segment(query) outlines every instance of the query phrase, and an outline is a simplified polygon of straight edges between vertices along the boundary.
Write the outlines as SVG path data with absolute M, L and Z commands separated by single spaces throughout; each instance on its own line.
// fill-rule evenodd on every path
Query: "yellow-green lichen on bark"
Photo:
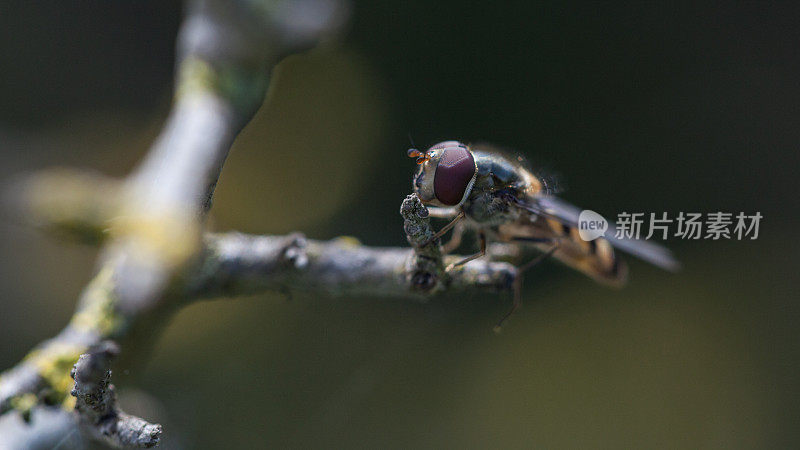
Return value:
M 198 57 L 190 56 L 183 60 L 179 66 L 179 78 L 176 98 L 182 98 L 201 93 L 206 94 L 210 93 L 229 100 L 238 111 L 252 111 L 261 104 L 268 84 L 268 79 L 265 75 L 265 63 L 260 63 L 252 67 L 246 67 L 242 64 L 235 64 L 215 65 Z
M 104 337 L 112 337 L 118 335 L 125 326 L 126 322 L 124 317 L 117 309 L 117 298 L 114 292 L 113 277 L 113 268 L 107 267 L 101 270 L 89 284 L 84 294 L 77 312 L 73 316 L 69 326 L 81 332 L 92 332 Z
M 74 399 L 69 394 L 73 384 L 73 380 L 70 376 L 70 371 L 80 355 L 88 350 L 85 346 L 52 341 L 40 348 L 33 351 L 26 356 L 25 361 L 32 364 L 45 384 L 40 391 L 46 403 L 53 404 L 61 404 L 66 410 L 71 410 L 74 405 Z
M 79 171 L 61 168 L 46 169 L 28 177 L 20 183 L 21 196 L 24 204 L 23 208 L 33 222 L 45 227 L 54 232 L 91 244 L 99 244 L 107 237 L 110 219 L 115 216 L 118 205 L 120 185 L 118 181 L 86 171 Z
M 340 245 L 344 248 L 355 248 L 361 245 L 361 243 L 359 239 L 353 236 L 340 236 L 335 238 L 335 242 Z
M 11 408 L 19 412 L 22 416 L 25 421 L 28 421 L 30 418 L 30 413 L 33 407 L 37 405 L 38 399 L 36 395 L 32 393 L 26 393 L 13 398 L 12 398 L 10 402 Z

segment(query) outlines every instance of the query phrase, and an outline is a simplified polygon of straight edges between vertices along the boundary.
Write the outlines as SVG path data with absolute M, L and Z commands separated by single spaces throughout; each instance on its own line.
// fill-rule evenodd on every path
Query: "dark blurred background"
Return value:
M 797 297 L 798 245 L 792 230 L 800 218 L 796 196 L 800 126 L 800 5 L 792 3 L 703 3 L 683 8 L 665 3 L 416 2 L 356 2 L 349 30 L 341 40 L 286 61 L 277 69 L 269 101 L 238 139 L 221 178 L 212 215 L 214 229 L 264 233 L 301 230 L 314 239 L 350 234 L 371 245 L 406 245 L 398 210 L 416 166 L 405 157 L 409 133 L 421 148 L 443 139 L 485 140 L 518 150 L 536 165 L 561 173 L 568 200 L 613 217 L 621 211 L 761 212 L 764 216 L 758 241 L 667 241 L 685 266 L 675 275 L 632 261 L 629 287 L 611 291 L 552 263 L 526 276 L 524 308 L 511 318 L 501 336 L 492 334 L 492 325 L 510 305 L 509 297 L 444 298 L 422 305 L 398 300 L 268 295 L 201 303 L 182 310 L 163 334 L 148 365 L 118 368 L 115 377 L 124 394 L 122 406 L 165 424 L 164 448 L 238 448 L 267 444 L 278 447 L 635 447 L 778 448 L 798 445 L 800 410 L 800 304 Z M 4 179 L 22 172 L 58 165 L 86 167 L 120 177 L 135 166 L 158 131 L 170 104 L 175 38 L 181 15 L 180 3 L 153 1 L 43 1 L 0 4 L 0 175 Z M 65 244 L 21 225 L 10 213 L 0 223 L 0 368 L 12 367 L 33 345 L 57 332 L 68 320 L 80 290 L 92 273 L 96 249 Z

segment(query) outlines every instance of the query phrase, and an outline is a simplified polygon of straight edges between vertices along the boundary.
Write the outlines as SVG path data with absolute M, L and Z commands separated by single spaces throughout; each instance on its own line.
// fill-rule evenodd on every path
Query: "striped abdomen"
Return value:
M 627 281 L 627 266 L 615 251 L 611 244 L 605 238 L 600 238 L 590 241 L 584 241 L 580 236 L 577 228 L 565 225 L 553 219 L 539 219 L 546 222 L 553 235 L 561 237 L 559 241 L 559 248 L 553 255 L 567 265 L 586 274 L 600 282 L 620 286 Z
M 554 239 L 554 243 L 535 243 L 534 245 L 543 251 L 549 250 L 557 241 L 558 247 L 553 256 L 563 263 L 591 277 L 599 282 L 614 286 L 621 286 L 627 281 L 627 267 L 614 250 L 612 246 L 606 239 L 600 238 L 590 241 L 584 241 L 579 235 L 577 228 L 565 225 L 555 219 L 539 217 L 531 221 L 532 217 L 522 217 L 516 223 L 498 226 L 498 233 L 501 240 L 523 242 L 527 239 Z

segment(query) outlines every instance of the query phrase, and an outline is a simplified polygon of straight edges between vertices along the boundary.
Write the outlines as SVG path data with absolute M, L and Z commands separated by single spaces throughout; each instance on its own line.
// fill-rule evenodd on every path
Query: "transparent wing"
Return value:
M 676 260 L 671 251 L 660 245 L 644 240 L 638 240 L 616 237 L 616 228 L 613 221 L 609 221 L 609 226 L 603 237 L 613 246 L 636 257 L 669 271 L 677 271 L 680 267 L 680 263 Z M 578 227 L 578 222 L 581 209 L 554 196 L 544 196 L 517 202 L 519 206 L 534 214 L 547 217 L 558 221 L 565 225 L 572 227 Z

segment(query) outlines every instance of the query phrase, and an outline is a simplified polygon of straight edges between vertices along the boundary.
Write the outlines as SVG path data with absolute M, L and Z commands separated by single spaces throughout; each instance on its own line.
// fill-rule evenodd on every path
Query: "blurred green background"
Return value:
M 705 3 L 683 8 L 665 3 L 415 2 L 356 2 L 349 30 L 341 40 L 284 62 L 276 72 L 269 101 L 238 139 L 220 181 L 211 220 L 215 229 L 271 234 L 301 230 L 314 239 L 350 234 L 371 245 L 406 245 L 398 210 L 416 166 L 405 157 L 409 133 L 420 147 L 445 139 L 494 142 L 520 151 L 538 166 L 561 173 L 570 201 L 613 217 L 621 211 L 762 212 L 761 235 L 757 241 L 669 241 L 685 268 L 673 275 L 631 260 L 631 284 L 621 291 L 609 290 L 552 263 L 527 275 L 523 306 L 499 336 L 491 327 L 509 306 L 510 297 L 443 298 L 427 304 L 382 299 L 268 295 L 200 303 L 182 310 L 163 334 L 148 365 L 116 368 L 115 378 L 124 393 L 122 406 L 165 424 L 164 448 L 320 447 L 785 448 L 799 445 L 800 360 L 797 242 L 792 228 L 800 219 L 796 197 L 800 124 L 800 6 L 792 3 Z M 142 157 L 168 111 L 180 4 L 172 2 L 9 2 L 0 6 L 0 175 L 5 179 L 22 172 L 57 165 L 79 166 L 122 177 Z M 62 243 L 21 225 L 13 214 L 5 214 L 0 224 L 0 368 L 11 367 L 35 344 L 66 324 L 79 293 L 93 271 L 95 249 Z

